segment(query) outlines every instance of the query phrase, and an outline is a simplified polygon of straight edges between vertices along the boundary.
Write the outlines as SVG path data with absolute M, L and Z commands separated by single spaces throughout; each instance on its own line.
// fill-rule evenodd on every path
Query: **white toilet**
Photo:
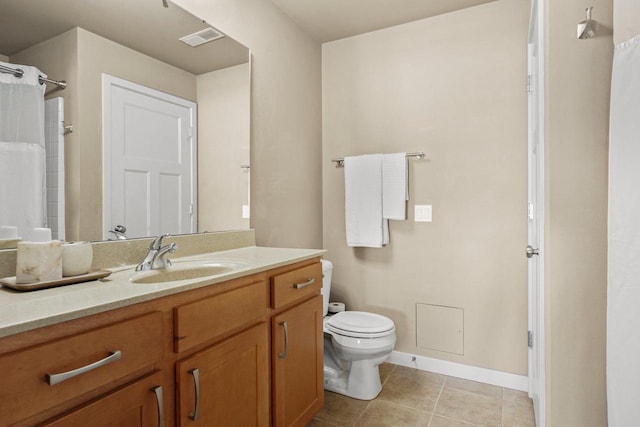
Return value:
M 376 397 L 382 389 L 378 367 L 382 363 L 390 356 L 396 342 L 395 325 L 391 319 L 374 313 L 351 311 L 346 311 L 327 316 L 328 310 L 332 271 L 333 266 L 330 261 L 322 260 L 323 280 L 322 292 L 324 300 L 324 389 L 362 400 L 370 400 Z

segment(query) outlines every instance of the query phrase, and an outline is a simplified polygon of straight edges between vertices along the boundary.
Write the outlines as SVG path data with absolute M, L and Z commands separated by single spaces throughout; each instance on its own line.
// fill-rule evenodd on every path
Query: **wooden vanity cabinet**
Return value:
M 235 427 L 305 426 L 323 405 L 321 263 L 316 258 L 247 276 L 6 337 L 0 339 L 0 427 L 11 426 L 130 426 L 134 427 L 177 426 Z M 108 361 L 60 382 L 50 380 L 58 374 L 76 370 L 106 359 Z

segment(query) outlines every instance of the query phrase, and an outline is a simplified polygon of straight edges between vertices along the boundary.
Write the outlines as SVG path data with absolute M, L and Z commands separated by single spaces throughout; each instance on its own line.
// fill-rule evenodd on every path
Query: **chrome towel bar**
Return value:
M 426 156 L 424 152 L 407 152 L 406 155 L 407 158 L 413 158 L 424 159 Z M 331 160 L 331 161 L 336 163 L 336 167 L 343 167 L 344 165 L 344 158 L 336 158 Z

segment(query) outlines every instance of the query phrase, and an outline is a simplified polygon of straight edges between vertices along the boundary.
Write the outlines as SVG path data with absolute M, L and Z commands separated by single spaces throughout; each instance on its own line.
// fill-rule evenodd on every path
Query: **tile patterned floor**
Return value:
M 362 401 L 325 391 L 325 406 L 306 427 L 464 427 L 475 426 L 508 427 L 535 427 L 532 403 L 526 393 L 509 389 L 432 373 L 386 363 L 380 367 L 383 390 L 377 398 L 371 401 Z

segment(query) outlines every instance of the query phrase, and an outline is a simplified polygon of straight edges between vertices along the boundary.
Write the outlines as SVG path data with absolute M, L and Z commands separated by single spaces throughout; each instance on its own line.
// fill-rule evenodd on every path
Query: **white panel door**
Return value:
M 108 231 L 118 225 L 125 225 L 129 238 L 165 234 L 180 234 L 196 232 L 195 204 L 196 196 L 196 147 L 195 134 L 196 104 L 149 88 L 103 74 L 103 96 L 104 100 L 103 117 L 104 177 L 104 237 L 108 239 Z
M 545 365 L 544 348 L 545 344 L 544 319 L 544 155 L 544 68 L 543 60 L 544 38 L 543 24 L 544 20 L 544 1 L 534 0 L 532 3 L 528 42 L 528 75 L 527 79 L 528 103 L 528 246 L 527 250 L 528 262 L 528 306 L 529 342 L 528 361 L 529 395 L 533 400 L 536 425 L 540 427 L 545 426 Z

